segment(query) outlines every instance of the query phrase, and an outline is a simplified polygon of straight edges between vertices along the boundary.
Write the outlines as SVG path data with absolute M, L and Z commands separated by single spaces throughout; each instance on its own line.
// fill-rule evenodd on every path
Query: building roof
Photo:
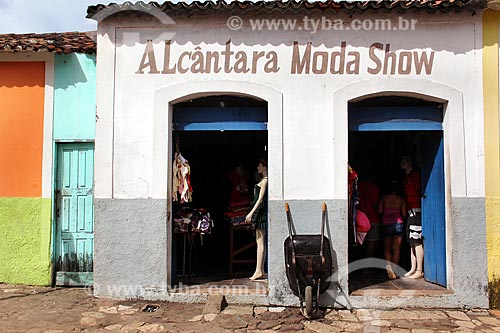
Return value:
M 316 9 L 321 11 L 332 10 L 335 12 L 342 11 L 346 12 L 350 14 L 368 11 L 395 11 L 402 12 L 410 10 L 416 11 L 437 12 L 442 12 L 459 11 L 465 9 L 473 10 L 478 9 L 482 9 L 486 7 L 486 0 L 404 0 L 365 1 L 325 0 L 321 1 L 309 0 L 261 1 L 231 1 L 215 0 L 213 1 L 194 1 L 189 3 L 184 1 L 176 2 L 166 1 L 161 4 L 157 2 L 151 2 L 147 3 L 140 1 L 133 3 L 128 1 L 121 4 L 111 3 L 107 5 L 103 4 L 99 4 L 88 7 L 87 14 L 87 18 L 99 19 L 108 16 L 103 14 L 113 15 L 125 11 L 132 11 L 147 12 L 158 9 L 166 13 L 174 11 L 189 11 L 198 10 L 205 11 L 209 10 L 242 11 L 272 10 L 289 11 L 296 11 L 302 9 L 311 10 Z
M 32 34 L 0 34 L 0 52 L 5 51 L 16 52 L 21 51 L 44 52 L 54 52 L 59 54 L 80 53 L 92 54 L 96 53 L 96 34 L 95 30 L 90 32 L 72 32 L 54 33 Z

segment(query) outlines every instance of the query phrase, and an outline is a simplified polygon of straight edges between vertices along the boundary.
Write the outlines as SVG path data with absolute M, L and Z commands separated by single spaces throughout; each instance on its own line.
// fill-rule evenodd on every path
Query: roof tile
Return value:
M 71 32 L 55 33 L 33 34 L 0 34 L 0 51 L 7 51 L 14 52 L 21 51 L 44 52 L 55 52 L 60 54 L 77 53 L 81 53 L 92 54 L 96 53 L 96 31 L 91 31 L 89 32 Z
M 442 12 L 459 11 L 467 8 L 471 10 L 486 8 L 486 0 L 394 0 L 348 1 L 325 0 L 321 1 L 313 0 L 258 1 L 233 1 L 215 0 L 213 1 L 199 1 L 187 2 L 183 1 L 177 2 L 167 1 L 160 4 L 157 2 L 151 2 L 147 3 L 140 1 L 134 3 L 127 1 L 121 4 L 111 3 L 109 5 L 99 4 L 88 7 L 87 14 L 87 18 L 92 18 L 97 20 L 126 11 L 150 12 L 159 9 L 167 14 L 173 11 L 189 11 L 198 10 L 202 11 L 211 10 L 244 11 L 272 10 L 293 11 L 304 9 L 313 10 L 311 9 L 342 11 L 349 13 L 363 12 L 368 10 L 383 11 L 397 11 L 402 12 L 410 9 L 431 12 L 441 11 Z

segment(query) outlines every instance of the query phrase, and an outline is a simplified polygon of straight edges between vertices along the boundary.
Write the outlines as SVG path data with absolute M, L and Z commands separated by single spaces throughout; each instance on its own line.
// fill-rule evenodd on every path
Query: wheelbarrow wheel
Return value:
M 311 286 L 307 286 L 305 289 L 305 303 L 306 313 L 308 317 L 311 317 L 313 313 L 313 305 L 312 292 L 312 288 Z

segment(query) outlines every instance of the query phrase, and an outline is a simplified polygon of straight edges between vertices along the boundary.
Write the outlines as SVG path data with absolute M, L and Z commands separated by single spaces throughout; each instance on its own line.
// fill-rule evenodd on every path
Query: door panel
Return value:
M 84 285 L 92 282 L 93 258 L 93 182 L 94 148 L 93 144 L 87 143 L 80 143 L 76 144 L 60 144 L 57 149 L 58 157 L 56 187 L 56 285 Z
M 446 241 L 445 218 L 444 157 L 442 131 L 422 134 L 421 148 L 422 152 L 422 187 L 424 194 L 422 201 L 422 234 L 424 238 L 424 272 L 426 280 L 446 287 Z

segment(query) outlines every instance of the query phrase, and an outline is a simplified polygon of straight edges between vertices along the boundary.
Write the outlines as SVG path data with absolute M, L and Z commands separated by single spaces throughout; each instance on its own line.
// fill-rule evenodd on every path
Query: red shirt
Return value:
M 377 186 L 370 181 L 364 181 L 359 184 L 359 206 L 361 210 L 367 215 L 371 223 L 380 223 L 380 219 L 378 213 L 378 206 L 380 198 L 379 190 Z
M 407 207 L 407 209 L 421 208 L 421 181 L 420 174 L 416 171 L 412 169 L 410 173 L 405 175 L 403 185 L 404 194 Z

